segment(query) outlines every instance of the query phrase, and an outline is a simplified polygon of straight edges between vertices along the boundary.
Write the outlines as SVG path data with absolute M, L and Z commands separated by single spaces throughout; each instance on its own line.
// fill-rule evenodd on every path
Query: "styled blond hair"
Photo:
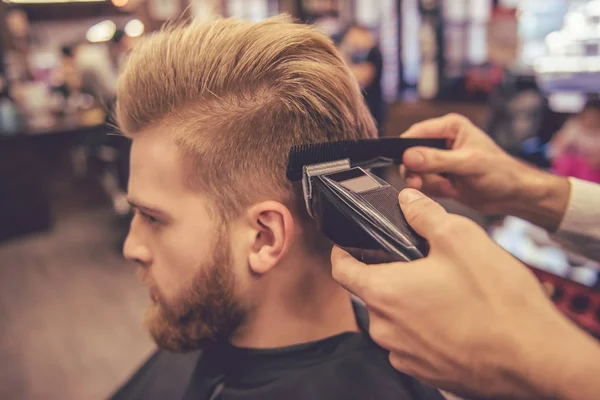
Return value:
M 316 142 L 376 137 L 376 127 L 364 101 L 358 85 L 329 38 L 311 27 L 292 23 L 288 17 L 274 17 L 255 24 L 230 18 L 164 29 L 144 40 L 132 52 L 118 84 L 117 119 L 124 134 L 131 137 L 149 127 L 160 126 L 173 135 L 182 152 L 187 184 L 209 196 L 224 218 L 235 217 L 249 205 L 262 199 L 275 199 L 292 206 L 299 206 L 299 195 L 285 177 L 288 154 L 292 145 Z

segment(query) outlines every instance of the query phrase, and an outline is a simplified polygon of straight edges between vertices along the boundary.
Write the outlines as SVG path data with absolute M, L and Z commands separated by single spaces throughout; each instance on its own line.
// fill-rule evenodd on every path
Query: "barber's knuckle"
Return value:
M 433 228 L 432 235 L 433 238 L 439 241 L 452 242 L 459 241 L 462 236 L 463 236 L 465 229 L 469 229 L 469 224 L 467 220 L 462 217 L 455 215 L 450 215 L 443 221 L 438 224 Z
M 336 258 L 332 258 L 331 263 L 332 268 L 331 269 L 332 276 L 336 281 L 343 282 L 347 277 L 347 273 L 345 269 L 344 267 L 343 269 L 343 262 Z
M 382 279 L 379 283 L 376 292 L 378 301 L 383 307 L 392 305 L 397 302 L 398 293 L 398 289 L 393 285 L 392 281 Z
M 455 241 L 464 241 L 471 237 L 479 231 L 480 227 L 474 222 L 466 217 L 456 215 L 452 217 L 452 222 L 449 227 L 449 231 L 446 233 Z
M 393 338 L 393 334 L 391 330 L 388 325 L 382 322 L 378 322 L 376 323 L 372 323 L 369 332 L 372 339 L 380 346 L 384 348 L 389 349 Z
M 332 277 L 344 288 L 350 292 L 355 293 L 361 293 L 361 295 L 364 295 L 366 291 L 365 288 L 366 286 L 364 282 L 365 280 L 364 276 L 357 274 L 355 270 L 345 268 L 341 266 L 336 267 L 335 264 L 332 269 Z
M 462 117 L 461 116 L 461 115 L 455 112 L 450 112 L 445 115 L 445 118 L 449 120 L 456 120 Z
M 453 124 L 462 125 L 470 123 L 469 119 L 464 116 L 460 114 L 456 113 L 453 112 L 446 115 L 446 117 L 449 122 Z
M 440 158 L 440 153 L 436 151 L 426 151 L 428 150 L 421 152 L 425 160 L 425 164 L 430 166 L 434 166 L 439 165 L 441 161 L 443 161 L 441 157 Z
M 388 356 L 390 364 L 396 369 L 398 370 L 402 370 L 403 365 L 402 358 L 396 355 L 392 352 L 390 352 L 389 356 Z
M 372 298 L 374 292 L 376 293 L 376 281 L 365 274 L 360 277 L 360 278 L 356 280 L 356 284 L 357 292 L 359 293 L 368 300 L 368 299 Z
M 412 124 L 409 128 L 403 135 L 409 135 L 417 131 L 423 127 L 424 122 L 419 122 Z
M 479 225 L 469 218 L 461 215 L 455 214 L 451 215 L 454 224 L 463 229 L 468 229 L 470 230 L 475 229 L 479 227 Z
M 379 339 L 385 336 L 385 328 L 382 324 L 375 321 L 371 321 L 369 329 L 369 333 L 372 339 L 376 341 L 377 341 L 381 340 Z
M 385 296 L 382 294 L 385 290 L 386 284 L 385 280 L 379 274 L 370 278 L 368 283 L 363 281 L 364 289 L 367 289 L 368 285 L 369 297 L 369 302 L 371 307 L 378 309 L 382 306 L 385 300 Z
M 487 162 L 486 158 L 488 157 L 488 154 L 484 151 L 480 149 L 466 149 L 464 155 L 465 153 L 465 161 L 469 162 L 471 166 L 472 165 L 482 165 L 480 164 Z
M 339 281 L 343 287 L 352 292 L 359 293 L 363 296 L 369 296 L 370 289 L 369 280 L 366 274 L 359 274 L 351 273 L 351 271 L 344 271 L 335 279 Z
M 440 243 L 444 242 L 447 238 L 448 236 L 446 232 L 448 231 L 442 226 L 437 226 L 432 229 L 432 230 L 429 235 L 429 239 L 431 242 Z
M 332 273 L 333 277 L 337 280 L 345 280 L 350 276 L 348 268 L 346 268 L 346 260 L 339 258 L 332 258 Z
M 451 221 L 447 220 L 434 225 L 430 234 L 431 239 L 438 241 L 444 239 L 448 238 L 454 228 L 453 227 Z

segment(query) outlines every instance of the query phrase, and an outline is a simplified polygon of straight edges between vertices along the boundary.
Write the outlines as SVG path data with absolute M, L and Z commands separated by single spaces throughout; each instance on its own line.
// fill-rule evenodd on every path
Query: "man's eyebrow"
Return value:
M 170 217 L 170 215 L 166 212 L 158 208 L 141 202 L 128 196 L 127 199 L 128 203 L 134 208 L 136 208 L 147 213 L 158 215 L 160 216 L 161 215 L 166 217 Z

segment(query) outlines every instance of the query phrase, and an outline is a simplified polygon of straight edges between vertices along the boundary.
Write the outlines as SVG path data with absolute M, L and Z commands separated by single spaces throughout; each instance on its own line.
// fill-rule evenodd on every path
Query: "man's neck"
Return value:
M 231 342 L 234 346 L 249 348 L 277 348 L 315 341 L 346 332 L 355 332 L 359 331 L 349 293 L 333 280 L 329 272 L 328 261 L 321 260 L 314 265 L 285 266 L 279 276 L 273 275 L 265 284 L 261 304 L 256 310 L 252 311 L 249 320 L 239 334 L 232 338 Z

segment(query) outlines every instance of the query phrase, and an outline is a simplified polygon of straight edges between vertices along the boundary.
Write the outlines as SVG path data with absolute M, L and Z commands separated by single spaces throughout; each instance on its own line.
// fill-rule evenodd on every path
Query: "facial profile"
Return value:
M 174 351 L 184 351 L 203 347 L 208 343 L 228 338 L 243 322 L 246 312 L 236 294 L 236 273 L 234 268 L 228 227 L 212 213 L 201 195 L 184 187 L 178 150 L 169 136 L 156 134 L 156 130 L 142 134 L 132 142 L 129 199 L 136 210 L 124 248 L 125 257 L 138 263 L 138 274 L 149 290 L 151 301 L 146 313 L 145 323 L 155 342 L 162 348 Z

